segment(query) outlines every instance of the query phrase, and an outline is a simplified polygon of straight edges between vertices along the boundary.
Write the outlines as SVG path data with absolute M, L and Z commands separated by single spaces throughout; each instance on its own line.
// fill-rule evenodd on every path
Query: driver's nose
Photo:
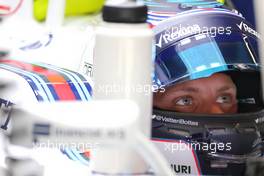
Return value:
M 209 112 L 212 114 L 221 114 L 225 113 L 218 104 L 211 104 L 209 108 Z

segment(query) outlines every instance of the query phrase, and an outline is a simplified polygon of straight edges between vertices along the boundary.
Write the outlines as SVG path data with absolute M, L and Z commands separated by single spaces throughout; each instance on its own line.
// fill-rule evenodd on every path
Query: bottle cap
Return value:
M 114 4 L 115 5 L 106 4 L 103 8 L 103 20 L 107 22 L 124 23 L 142 23 L 146 22 L 147 18 L 147 6 L 141 3 L 133 2 L 122 2 L 124 3 Z

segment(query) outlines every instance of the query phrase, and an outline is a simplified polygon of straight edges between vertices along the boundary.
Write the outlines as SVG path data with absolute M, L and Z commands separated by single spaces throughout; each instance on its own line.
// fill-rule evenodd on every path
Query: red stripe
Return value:
M 52 70 L 35 65 L 29 64 L 24 62 L 13 60 L 1 60 L 0 62 L 3 63 L 11 65 L 30 72 L 33 72 L 42 76 L 45 76 L 48 81 L 50 82 L 54 89 L 56 93 L 60 100 L 76 100 L 76 98 L 70 87 L 68 83 L 64 78 L 63 76 L 62 76 L 58 73 Z
M 152 28 L 156 26 L 150 23 L 149 24 L 149 28 L 153 29 Z
M 67 82 L 64 78 L 64 77 L 52 70 L 46 69 L 42 68 L 44 67 L 36 66 L 36 64 L 33 68 L 33 71 L 44 76 L 51 82 L 54 89 L 56 93 L 60 100 L 76 100 L 76 98 Z
M 5 14 L 1 14 L 1 16 L 5 16 L 12 15 L 17 12 L 20 8 L 23 2 L 23 0 L 20 0 L 18 4 L 14 9 L 14 10 L 9 13 Z M 9 6 L 9 8 L 10 8 L 10 7 Z M 9 10 L 10 12 L 10 9 Z
M 64 78 L 64 77 L 57 73 L 52 70 L 47 69 L 43 69 L 43 68 L 38 66 L 34 66 L 34 72 L 39 73 L 37 74 L 41 74 L 44 76 L 51 82 L 54 89 L 56 93 L 60 100 L 76 100 L 76 98 L 67 82 Z
M 214 10 L 214 8 L 199 8 L 202 10 Z
M 155 14 L 160 14 L 173 15 L 177 15 L 177 13 L 173 12 L 167 12 L 155 11 L 151 11 L 150 14 L 153 13 L 153 14 L 157 13 Z
M 8 6 L 0 5 L 0 10 L 10 11 L 10 7 Z
M 48 76 L 46 75 L 48 79 L 49 81 L 53 83 L 54 84 L 52 84 L 57 94 L 61 101 L 62 100 L 76 100 L 75 96 L 72 91 L 66 80 L 61 76 L 57 74 L 58 75 L 52 74 L 54 75 L 50 75 Z
M 90 151 L 85 151 L 83 154 L 88 158 L 90 158 Z
M 32 65 L 22 62 L 13 60 L 1 59 L 3 60 L 0 60 L 1 63 L 8 64 L 21 69 L 26 70 L 30 70 L 34 69 L 32 67 Z

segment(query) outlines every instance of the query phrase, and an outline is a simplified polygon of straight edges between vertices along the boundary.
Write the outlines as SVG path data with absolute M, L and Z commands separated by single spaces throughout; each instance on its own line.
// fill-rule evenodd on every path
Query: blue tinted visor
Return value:
M 197 34 L 174 43 L 174 44 L 161 51 L 155 58 L 155 74 L 154 79 L 157 84 L 167 86 L 174 84 L 176 82 L 181 82 L 186 80 L 190 80 L 207 77 L 217 72 L 219 72 L 237 69 L 242 70 L 257 70 L 259 63 L 259 59 L 257 51 L 257 43 L 256 39 L 239 32 L 233 32 L 231 35 L 225 34 L 212 37 L 207 34 Z

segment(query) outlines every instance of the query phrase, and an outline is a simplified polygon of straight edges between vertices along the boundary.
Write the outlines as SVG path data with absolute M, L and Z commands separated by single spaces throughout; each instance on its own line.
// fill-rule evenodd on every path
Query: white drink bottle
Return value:
M 113 5 L 109 4 L 106 4 L 103 9 L 103 23 L 96 28 L 94 59 L 94 99 L 129 99 L 134 101 L 139 105 L 140 111 L 140 119 L 138 124 L 143 133 L 150 138 L 151 124 L 152 98 L 152 83 L 151 79 L 152 67 L 152 49 L 153 33 L 146 22 L 147 16 L 147 8 L 145 5 L 135 2 L 124 2 L 122 3 Z M 146 172 L 148 168 L 139 155 L 133 151 L 127 149 L 121 150 L 122 149 L 117 150 L 113 149 L 110 153 L 108 148 L 106 151 L 101 150 L 93 154 L 93 161 L 96 167 L 94 168 L 95 172 L 111 174 L 141 174 Z M 111 162 L 111 168 L 106 167 L 108 162 Z

